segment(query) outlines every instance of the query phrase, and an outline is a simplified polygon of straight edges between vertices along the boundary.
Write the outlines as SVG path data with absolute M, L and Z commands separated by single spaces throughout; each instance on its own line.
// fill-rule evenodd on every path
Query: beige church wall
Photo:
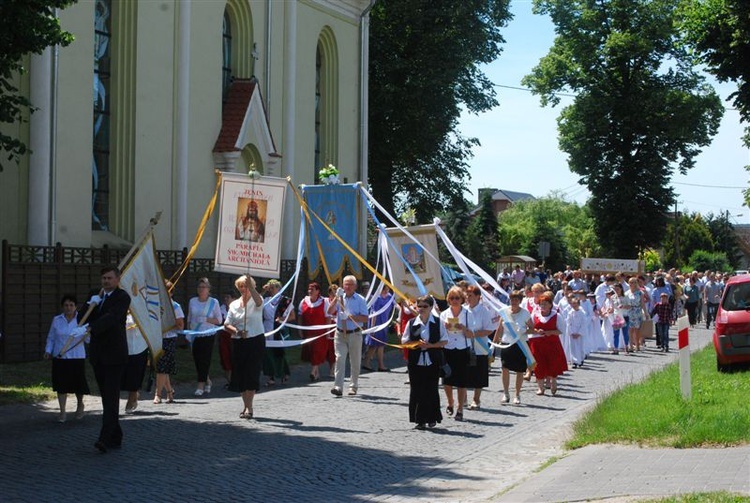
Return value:
M 136 81 L 135 146 L 134 167 L 135 171 L 134 184 L 135 195 L 134 216 L 134 226 L 136 237 L 157 211 L 162 211 L 160 223 L 154 228 L 158 248 L 171 248 L 173 209 L 175 205 L 175 192 L 173 180 L 173 155 L 176 94 L 175 79 L 177 72 L 175 66 L 175 54 L 176 5 L 171 3 L 140 2 L 137 17 L 138 36 L 137 41 Z
M 66 246 L 90 246 L 92 237 L 91 222 L 91 194 L 92 180 L 93 90 L 94 2 L 80 2 L 60 12 L 61 27 L 74 34 L 75 40 L 69 47 L 60 48 L 57 103 L 57 137 L 55 186 L 51 188 L 56 194 L 54 201 L 54 239 Z

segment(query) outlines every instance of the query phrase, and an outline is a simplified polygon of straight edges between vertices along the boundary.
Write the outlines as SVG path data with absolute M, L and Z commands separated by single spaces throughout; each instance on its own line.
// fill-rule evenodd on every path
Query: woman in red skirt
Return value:
M 321 291 L 320 285 L 316 282 L 311 282 L 308 287 L 308 295 L 299 304 L 300 324 L 306 326 L 327 325 L 329 321 L 326 314 L 328 305 L 328 299 L 320 295 Z M 327 360 L 331 369 L 335 361 L 335 354 L 332 361 L 328 350 L 329 341 L 326 337 L 322 337 L 310 343 L 309 344 L 309 350 L 305 352 L 311 365 L 310 376 L 310 382 L 318 381 L 320 377 L 319 370 L 319 366 Z M 303 338 L 309 338 L 316 337 L 325 333 L 326 329 L 303 330 Z
M 553 396 L 557 391 L 557 377 L 568 370 L 566 359 L 559 335 L 564 332 L 565 323 L 561 316 L 553 308 L 553 295 L 549 291 L 543 293 L 540 298 L 538 308 L 532 313 L 533 331 L 529 336 L 528 342 L 532 353 L 536 361 L 536 366 L 534 370 L 538 386 L 537 395 L 543 395 L 545 391 L 545 385 L 549 386 Z

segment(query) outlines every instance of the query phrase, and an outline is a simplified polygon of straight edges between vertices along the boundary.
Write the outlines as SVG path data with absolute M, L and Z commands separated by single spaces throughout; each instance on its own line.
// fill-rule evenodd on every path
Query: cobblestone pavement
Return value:
M 527 479 L 549 458 L 563 455 L 562 444 L 576 419 L 614 389 L 639 380 L 677 357 L 677 352 L 659 353 L 650 348 L 633 356 L 594 354 L 585 365 L 561 378 L 557 397 L 534 395 L 535 384 L 525 382 L 521 406 L 499 405 L 500 381 L 498 363 L 492 369 L 489 389 L 484 391 L 480 411 L 465 411 L 464 423 L 446 417 L 434 430 L 416 431 L 408 421 L 408 389 L 406 372 L 398 350 L 387 353 L 392 372 L 373 372 L 362 374 L 358 396 L 334 397 L 330 392 L 332 380 L 308 383 L 306 366 L 296 368 L 289 384 L 266 389 L 255 398 L 255 420 L 238 419 L 242 406 L 240 396 L 221 390 L 222 378 L 215 378 L 214 392 L 201 398 L 192 397 L 192 387 L 178 387 L 176 403 L 155 405 L 144 393 L 137 412 L 121 419 L 125 437 L 122 449 L 101 455 L 93 447 L 101 422 L 101 408 L 97 397 L 87 397 L 87 417 L 58 424 L 56 402 L 32 406 L 13 405 L 0 408 L 0 500 L 5 502 L 88 501 L 249 501 L 272 502 L 303 501 L 480 501 L 500 498 L 503 492 Z M 711 341 L 708 330 L 691 330 L 691 344 L 695 350 Z

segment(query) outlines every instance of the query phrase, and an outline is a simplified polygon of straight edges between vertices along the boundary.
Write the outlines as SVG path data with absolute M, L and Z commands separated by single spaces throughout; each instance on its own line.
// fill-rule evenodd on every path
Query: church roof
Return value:
M 275 143 L 271 135 L 267 120 L 267 116 L 256 78 L 248 79 L 234 79 L 229 89 L 222 111 L 222 126 L 214 146 L 213 153 L 219 153 L 237 151 L 242 151 L 242 144 L 243 128 L 248 128 L 248 123 L 251 119 L 261 124 L 262 135 L 266 137 L 270 148 L 269 155 L 278 155 L 276 150 Z

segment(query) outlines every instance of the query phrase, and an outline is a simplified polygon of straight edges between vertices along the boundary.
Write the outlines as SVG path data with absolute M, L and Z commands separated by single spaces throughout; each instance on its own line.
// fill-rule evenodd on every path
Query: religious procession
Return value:
M 552 398 L 565 391 L 558 379 L 567 374 L 573 378 L 593 352 L 627 357 L 644 351 L 655 334 L 655 350 L 670 351 L 669 328 L 687 311 L 692 326 L 703 317 L 709 326 L 721 293 L 721 277 L 696 272 L 685 278 L 678 270 L 660 271 L 653 277 L 640 273 L 595 274 L 569 268 L 553 274 L 538 268 L 504 268 L 496 277 L 475 264 L 450 241 L 437 217 L 431 225 L 403 225 L 383 208 L 361 184 L 341 184 L 333 168 L 322 185 L 293 187 L 291 180 L 258 175 L 217 173 L 218 182 L 191 250 L 195 250 L 216 207 L 218 211 L 215 270 L 235 275 L 234 291 L 213 295 L 208 277 L 197 280 L 196 293 L 184 307 L 171 296 L 192 256 L 168 279 L 164 279 L 155 249 L 153 227 L 158 224 L 158 214 L 122 262 L 101 270 L 101 285 L 92 290 L 86 302 L 79 306 L 72 294 L 62 297 L 62 313 L 52 321 L 44 357 L 52 360 L 53 389 L 59 394 L 59 422 L 67 421 L 67 394 L 77 395 L 76 420 L 86 414 L 82 395 L 89 394 L 84 361 L 89 357 L 102 398 L 102 427 L 94 447 L 103 453 L 122 446 L 123 432 L 119 422 L 120 391 L 127 391 L 126 415 L 138 409 L 147 368 L 154 369 L 153 406 L 175 403 L 175 389 L 170 379 L 177 372 L 175 355 L 180 340 L 189 344 L 195 370 L 195 400 L 210 394 L 216 383 L 241 398 L 240 420 L 253 420 L 263 415 L 262 401 L 255 407 L 258 392 L 289 381 L 291 373 L 286 351 L 301 346 L 301 360 L 309 365 L 309 383 L 332 379 L 331 394 L 337 398 L 358 396 L 362 372 L 390 372 L 384 358 L 385 351 L 397 351 L 407 369 L 409 397 L 407 421 L 417 430 L 435 429 L 445 420 L 460 422 L 482 407 L 523 407 L 523 381 L 529 381 L 536 396 Z M 284 285 L 278 280 L 280 239 L 288 191 L 300 205 L 300 224 L 295 271 Z M 366 222 L 376 230 L 374 262 L 358 253 Z M 501 396 L 483 399 L 494 366 L 500 373 Z M 218 351 L 223 377 L 211 376 L 213 352 Z M 438 241 L 450 256 L 440 259 Z M 445 262 L 453 263 L 462 273 L 458 275 Z M 302 278 L 322 278 L 301 285 Z M 363 208 L 364 216 L 350 208 Z

